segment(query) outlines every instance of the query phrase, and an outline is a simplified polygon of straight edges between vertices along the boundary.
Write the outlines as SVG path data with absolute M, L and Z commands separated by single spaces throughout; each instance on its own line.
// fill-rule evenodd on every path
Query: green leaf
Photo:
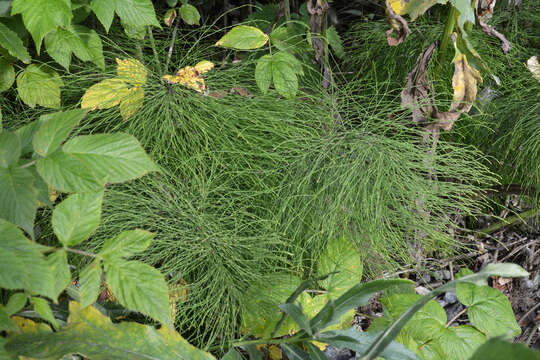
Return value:
M 325 354 L 316 346 L 312 343 L 306 341 L 305 345 L 308 351 L 311 360 L 327 360 L 327 358 Z
M 288 64 L 292 67 L 293 71 L 297 74 L 302 75 L 304 74 L 303 70 L 303 66 L 301 62 L 294 55 L 287 52 L 282 51 L 275 53 L 273 56 L 273 61 L 278 62 L 283 62 Z
M 136 261 L 126 261 L 115 258 L 113 259 L 104 259 L 104 264 L 107 282 L 109 285 L 113 294 L 117 297 L 119 303 L 129 309 L 137 311 L 159 321 L 170 328 L 173 328 L 169 306 L 168 288 L 163 276 L 158 270 L 146 264 Z
M 246 351 L 250 360 L 263 360 L 262 353 L 257 349 L 256 345 L 252 344 L 250 344 L 243 347 Z
M 14 31 L 10 30 L 7 26 L 0 22 L 0 43 L 8 52 L 11 55 L 22 61 L 23 63 L 28 64 L 31 62 L 31 58 L 28 52 L 21 39 L 17 35 Z
M 59 296 L 66 288 L 69 284 L 71 280 L 71 275 L 68 264 L 67 259 L 67 255 L 66 250 L 60 249 L 47 256 L 46 260 L 53 273 L 55 283 L 54 288 L 55 295 L 52 299 L 56 302 Z
M 312 336 L 312 331 L 310 325 L 308 317 L 306 315 L 298 305 L 290 303 L 280 304 L 279 308 L 290 316 L 301 329 L 307 331 L 305 332 Z
M 3 305 L 0 304 L 0 331 L 16 331 L 18 330 L 17 326 L 13 323 L 9 316 L 10 316 Z
M 342 40 L 334 26 L 332 26 L 327 29 L 326 34 L 327 40 L 329 44 L 335 53 L 338 58 L 343 59 L 345 56 L 345 52 L 343 46 Z
M 91 0 L 90 7 L 104 27 L 107 33 L 109 30 L 113 20 L 116 7 L 116 0 Z
M 258 59 L 256 66 L 255 73 L 255 79 L 258 86 L 264 95 L 267 93 L 271 83 L 272 79 L 272 55 L 265 55 Z
M 458 13 L 458 25 L 461 30 L 465 32 L 465 23 L 470 22 L 471 24 L 475 24 L 475 19 L 474 10 L 473 6 L 469 0 L 450 0 L 450 3 L 457 9 Z
M 68 70 L 70 65 L 72 53 L 83 61 L 92 61 L 103 71 L 105 67 L 101 40 L 98 34 L 94 31 L 80 25 L 76 25 L 71 28 L 66 29 L 60 28 L 46 36 L 45 43 L 47 51 L 52 58 Z
M 12 224 L 0 218 L 0 287 L 7 289 L 23 289 L 28 290 L 36 294 L 47 296 L 51 298 L 54 296 L 54 282 L 53 275 L 42 254 L 41 255 L 42 246 L 29 240 L 23 235 L 22 231 Z
M 13 66 L 8 62 L 2 58 L 0 58 L 0 92 L 7 90 L 11 87 L 15 80 L 15 72 Z
M 55 319 L 51 309 L 48 302 L 44 299 L 35 297 L 31 297 L 30 302 L 34 305 L 34 309 L 38 315 L 42 318 L 48 321 L 56 329 L 58 329 L 58 325 L 56 319 Z
M 196 7 L 193 6 L 189 4 L 184 4 L 180 7 L 179 12 L 179 14 L 182 19 L 186 24 L 191 25 L 199 25 L 200 17 L 200 15 Z
M 34 40 L 38 55 L 40 52 L 41 43 L 45 35 L 61 26 L 65 27 L 68 26 L 72 17 L 70 0 L 13 0 L 11 15 L 21 14 L 25 25 Z
M 150 0 L 124 0 L 120 1 L 116 1 L 116 11 L 122 22 L 132 27 L 144 27 L 150 25 L 161 28 L 160 24 L 156 17 L 152 3 Z
M 35 152 L 44 157 L 52 153 L 58 149 L 63 141 L 65 141 L 72 130 L 86 115 L 86 111 L 79 109 L 76 109 L 67 111 L 54 113 L 47 120 L 35 133 L 32 140 L 33 148 Z
M 233 348 L 232 348 L 220 359 L 223 360 L 243 360 L 243 359 L 239 352 L 238 352 Z
M 37 207 L 37 199 L 36 192 L 33 185 L 34 179 L 33 175 L 28 169 L 20 168 L 0 168 L 0 196 L 0 217 L 9 221 L 19 226 L 33 237 L 34 220 Z
M 6 312 L 7 312 L 9 316 L 11 316 L 23 309 L 27 302 L 28 298 L 26 294 L 22 292 L 18 292 L 11 295 L 6 305 Z
M 79 279 L 80 289 L 81 307 L 86 307 L 94 303 L 99 295 L 102 278 L 102 269 L 100 261 L 96 259 L 84 268 L 80 274 Z
M 493 338 L 490 339 L 477 349 L 477 350 L 469 360 L 507 360 L 511 359 L 532 360 L 540 360 L 540 351 L 528 348 L 525 344 L 506 341 L 500 338 Z
M 79 49 L 77 47 L 73 49 L 74 54 L 80 59 L 84 61 L 91 61 L 102 70 L 105 70 L 105 64 L 102 46 L 102 42 L 100 37 L 96 31 L 80 25 L 74 25 L 73 28 L 74 33 L 79 37 L 84 47 Z
M 295 71 L 294 65 L 281 59 L 276 57 L 277 54 L 272 57 L 272 75 L 274 86 L 279 94 L 287 98 L 293 98 L 298 90 L 298 80 Z
M 103 188 L 105 183 L 106 179 L 102 177 L 98 177 L 94 171 L 86 164 L 78 158 L 62 151 L 58 151 L 50 155 L 37 161 L 36 168 L 40 176 L 51 186 L 59 191 L 68 192 L 96 192 Z
M 37 120 L 35 120 L 19 128 L 15 132 L 19 137 L 21 144 L 21 154 L 23 155 L 32 152 L 33 150 L 32 142 L 35 132 L 49 119 L 51 114 L 43 115 Z
M 72 52 L 72 48 L 75 46 L 83 46 L 80 43 L 80 39 L 76 37 L 73 33 L 63 28 L 59 28 L 54 31 L 50 32 L 45 38 L 45 45 L 47 53 L 58 63 L 68 70 L 70 65 Z
M 8 17 L 10 13 L 11 5 L 12 0 L 0 0 L 0 17 Z
M 106 178 L 108 183 L 117 183 L 135 179 L 144 175 L 150 171 L 159 171 L 158 167 L 147 155 L 139 143 L 133 136 L 122 133 L 114 134 L 102 134 L 79 136 L 70 140 L 64 145 L 63 150 L 66 153 L 73 156 L 86 164 L 100 178 Z
M 480 286 L 470 283 L 462 283 L 457 285 L 456 290 L 456 294 L 460 302 L 468 307 L 467 312 L 471 324 L 490 337 L 495 337 L 501 335 L 517 336 L 521 333 L 521 329 L 517 323 L 510 303 L 506 296 L 496 289 L 486 286 Z
M 339 348 L 346 348 L 354 351 L 362 355 L 376 339 L 380 333 L 368 332 L 361 332 L 353 328 L 345 330 L 337 330 L 324 332 L 318 335 L 315 339 L 320 342 L 326 343 Z M 387 360 L 414 360 L 418 359 L 415 353 L 406 348 L 402 345 L 392 341 L 387 348 L 380 354 Z
M 484 267 L 480 272 L 476 274 L 486 278 L 490 276 L 495 276 L 511 278 L 516 277 L 527 277 L 531 275 L 520 266 L 516 264 L 508 263 L 491 263 Z
M 39 65 L 31 64 L 17 76 L 17 90 L 22 100 L 31 107 L 35 107 L 36 104 L 50 108 L 56 108 L 60 107 L 60 89 L 63 85 L 63 82 L 57 73 L 44 65 Z
M 281 51 L 300 54 L 310 51 L 309 45 L 304 37 L 306 30 L 300 26 L 294 27 L 294 25 L 298 25 L 297 23 L 293 23 L 291 27 L 283 26 L 278 27 L 270 33 L 270 40 L 273 46 L 274 46 Z
M 293 344 L 288 344 L 284 343 L 280 345 L 283 352 L 284 352 L 289 360 L 311 360 L 308 354 L 301 349 L 297 346 Z
M 484 343 L 486 339 L 484 335 L 472 326 L 466 325 L 461 325 L 463 326 L 452 327 L 445 329 L 444 333 L 435 341 L 439 343 L 444 354 L 444 359 L 451 360 L 469 359 L 474 352 Z
M 320 283 L 328 291 L 328 295 L 332 298 L 337 298 L 362 280 L 363 265 L 361 257 L 353 243 L 346 237 L 342 236 L 329 241 L 324 251 L 318 259 L 317 275 L 320 276 L 331 273 L 336 272 Z
M 81 308 L 80 304 L 71 301 L 69 305 L 70 314 L 67 321 L 68 325 L 55 332 L 45 333 L 24 334 L 12 336 L 5 346 L 8 353 L 35 358 L 59 358 L 67 354 L 77 353 L 93 360 L 128 359 L 149 359 L 172 360 L 184 359 L 201 360 L 209 360 L 216 359 L 210 354 L 202 351 L 191 345 L 176 332 L 163 326 L 158 331 L 154 327 L 131 322 L 125 322 L 113 324 L 109 318 L 102 315 L 99 311 L 92 307 Z
M 0 168 L 6 168 L 12 165 L 16 164 L 20 157 L 21 153 L 21 147 L 20 140 L 17 134 L 12 132 L 6 131 L 0 132 Z
M 61 202 L 54 210 L 52 218 L 52 224 L 54 232 L 61 243 L 65 246 L 72 246 L 77 245 L 89 238 L 99 225 L 101 217 L 101 209 L 103 197 L 103 191 L 92 193 L 76 193 L 71 195 Z
M 175 7 L 176 7 L 176 6 L 178 2 L 178 0 L 166 0 L 168 6 L 172 8 Z
M 115 258 L 129 257 L 137 253 L 144 251 L 150 244 L 155 234 L 144 230 L 137 229 L 135 230 L 125 231 L 110 239 L 105 242 L 99 254 L 101 256 L 112 260 Z
M 269 38 L 266 34 L 256 27 L 243 25 L 239 25 L 234 27 L 221 38 L 216 44 L 216 46 L 220 46 L 228 48 L 233 48 L 239 50 L 247 50 L 260 48 L 268 42 Z

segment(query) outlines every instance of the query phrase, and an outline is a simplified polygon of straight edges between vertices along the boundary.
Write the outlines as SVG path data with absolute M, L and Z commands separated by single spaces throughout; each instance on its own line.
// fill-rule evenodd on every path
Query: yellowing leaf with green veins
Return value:
M 392 8 L 397 15 L 401 15 L 408 14 L 413 21 L 431 7 L 436 4 L 444 4 L 448 1 L 444 0 L 388 0 Z
M 252 26 L 240 25 L 233 28 L 218 41 L 215 45 L 218 46 L 240 50 L 247 50 L 260 48 L 266 44 L 269 39 L 268 35 L 257 28 Z
M 166 75 L 161 78 L 169 83 L 174 84 L 179 84 L 187 87 L 201 93 L 206 89 L 205 81 L 201 74 L 211 70 L 215 66 L 211 61 L 203 60 L 195 65 L 194 67 L 190 66 L 187 66 L 181 69 L 174 75 Z
M 141 87 L 134 87 L 129 89 L 127 94 L 125 98 L 120 102 L 120 111 L 122 118 L 126 121 L 135 113 L 136 113 L 138 109 L 142 107 L 144 98 L 144 89 Z
M 37 333 L 52 332 L 50 326 L 44 323 L 40 322 L 35 322 L 29 319 L 17 316 L 10 317 L 18 328 L 20 333 L 28 333 L 33 334 Z
M 190 344 L 176 332 L 163 326 L 158 330 L 151 326 L 130 322 L 123 322 L 116 324 L 93 307 L 82 308 L 78 302 L 70 302 L 69 309 L 68 325 L 55 332 L 44 332 L 37 334 L 28 333 L 10 337 L 5 347 L 8 353 L 39 358 L 60 358 L 67 354 L 77 353 L 94 360 L 117 359 L 160 359 L 164 360 L 173 359 L 211 360 L 215 359 L 212 355 L 196 348 Z
M 116 58 L 117 66 L 117 72 L 118 78 L 134 86 L 143 86 L 146 82 L 147 72 L 143 64 L 141 64 L 138 60 L 132 59 L 127 59 L 123 60 Z
M 122 80 L 117 78 L 113 78 L 104 80 L 90 87 L 85 93 L 82 98 L 81 107 L 83 109 L 93 110 L 100 109 L 107 109 L 117 105 L 128 95 L 129 91 L 128 84 Z
M 207 60 L 204 60 L 199 62 L 195 65 L 195 69 L 201 74 L 202 74 L 213 69 L 215 64 Z

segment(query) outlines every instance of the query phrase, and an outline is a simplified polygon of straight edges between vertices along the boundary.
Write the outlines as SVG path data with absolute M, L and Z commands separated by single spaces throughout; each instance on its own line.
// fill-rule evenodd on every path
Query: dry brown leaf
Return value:
M 398 45 L 404 41 L 405 39 L 411 32 L 405 19 L 399 15 L 395 12 L 393 7 L 388 0 L 386 0 L 386 11 L 388 19 L 389 24 L 391 28 L 385 32 L 387 41 L 390 46 L 394 46 Z M 399 36 L 396 38 L 391 36 L 395 30 Z
M 232 90 L 237 94 L 241 96 L 245 96 L 250 97 L 254 96 L 246 89 L 241 87 L 233 87 Z
M 496 0 L 475 0 L 475 12 L 478 23 L 484 32 L 490 36 L 495 37 L 499 39 L 501 43 L 501 48 L 505 56 L 511 49 L 511 44 L 506 38 L 503 34 L 494 29 L 492 26 L 487 24 L 487 21 L 492 17 L 494 8 L 495 6 Z
M 223 90 L 216 90 L 218 91 L 213 91 L 209 93 L 209 96 L 216 98 L 221 99 L 227 96 L 227 91 Z

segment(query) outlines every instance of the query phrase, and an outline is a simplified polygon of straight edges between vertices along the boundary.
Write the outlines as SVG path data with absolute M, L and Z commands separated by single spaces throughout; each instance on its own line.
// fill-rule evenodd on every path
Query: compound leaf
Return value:
M 35 152 L 44 157 L 56 151 L 66 139 L 72 130 L 86 114 L 86 111 L 76 109 L 68 111 L 53 113 L 35 133 L 32 140 L 33 148 Z

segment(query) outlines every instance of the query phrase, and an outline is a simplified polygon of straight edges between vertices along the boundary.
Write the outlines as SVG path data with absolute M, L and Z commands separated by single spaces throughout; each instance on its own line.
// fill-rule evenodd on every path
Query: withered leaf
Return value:
M 388 0 L 386 0 L 386 11 L 388 19 L 389 24 L 391 28 L 385 32 L 387 39 L 387 41 L 390 46 L 394 46 L 398 45 L 404 41 L 405 39 L 411 32 L 405 19 L 396 13 L 394 9 Z M 391 36 L 395 30 L 399 36 L 396 38 Z
M 496 0 L 475 0 L 475 13 L 478 23 L 482 29 L 485 33 L 500 40 L 501 44 L 501 48 L 505 56 L 511 49 L 511 44 L 506 38 L 503 34 L 494 29 L 492 26 L 487 24 L 487 21 L 492 17 Z

